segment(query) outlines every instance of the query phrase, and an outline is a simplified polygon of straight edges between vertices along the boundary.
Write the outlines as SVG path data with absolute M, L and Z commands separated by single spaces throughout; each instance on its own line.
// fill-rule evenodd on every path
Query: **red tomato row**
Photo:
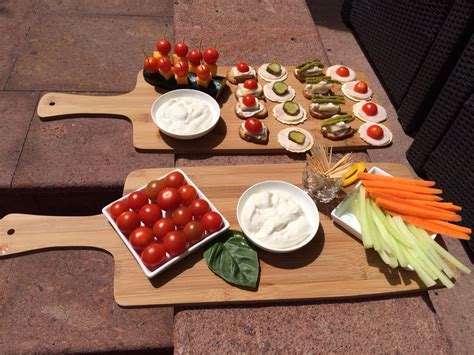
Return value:
M 148 268 L 153 269 L 166 260 L 166 253 L 173 257 L 179 255 L 185 251 L 188 245 L 194 244 L 202 239 L 206 233 L 212 233 L 220 229 L 223 223 L 222 217 L 217 213 L 210 210 L 210 206 L 205 200 L 198 198 L 196 189 L 192 185 L 187 185 L 184 176 L 178 172 L 169 173 L 163 180 L 153 180 L 147 185 L 145 192 L 137 191 L 130 194 L 127 200 L 118 201 L 111 206 L 109 212 L 116 221 L 118 227 L 124 234 L 129 235 L 129 242 L 136 251 L 141 254 L 142 261 Z M 168 212 L 171 218 L 163 217 L 163 210 Z

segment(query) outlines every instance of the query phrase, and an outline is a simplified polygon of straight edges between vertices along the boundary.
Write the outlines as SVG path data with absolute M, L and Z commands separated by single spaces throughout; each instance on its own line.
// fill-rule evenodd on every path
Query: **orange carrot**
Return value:
M 430 222 L 446 228 L 449 228 L 458 231 L 462 233 L 465 233 L 469 235 L 472 234 L 472 229 L 470 228 L 461 226 L 447 222 L 443 221 L 435 220 L 427 220 Z
M 448 213 L 454 215 L 457 213 L 450 211 L 432 206 L 423 204 L 423 202 L 418 201 L 414 200 L 410 200 L 401 198 L 382 192 L 369 192 L 369 195 L 375 199 L 379 197 L 385 199 L 402 204 L 404 204 L 415 207 L 422 208 L 442 213 Z
M 403 178 L 388 176 L 378 175 L 370 173 L 361 172 L 358 176 L 358 179 L 370 180 L 377 181 L 390 182 L 415 186 L 431 187 L 435 185 L 435 181 L 430 181 L 419 179 Z
M 364 186 L 368 187 L 383 188 L 399 190 L 404 191 L 413 192 L 421 194 L 441 194 L 443 190 L 433 188 L 416 186 L 393 183 L 381 181 L 377 181 L 365 180 L 362 179 L 361 181 Z
M 417 207 L 410 206 L 403 203 L 394 202 L 384 198 L 378 197 L 375 201 L 380 207 L 388 209 L 397 212 L 401 214 L 425 218 L 430 219 L 436 219 L 446 221 L 452 221 L 456 222 L 461 221 L 461 217 L 455 214 L 448 212 L 439 212 Z
M 433 233 L 446 235 L 447 236 L 465 240 L 471 240 L 469 235 L 453 229 L 441 226 L 433 223 L 429 220 L 417 217 L 416 216 L 400 215 L 401 218 L 406 222 L 412 224 L 416 226 L 424 229 Z M 392 213 L 395 214 L 397 213 Z
M 439 208 L 444 209 L 448 211 L 458 212 L 462 210 L 462 208 L 450 202 L 445 202 L 427 201 L 423 201 L 411 199 L 407 199 L 407 201 L 417 202 L 425 205 Z
M 375 188 L 367 187 L 366 190 L 368 192 L 381 192 L 389 194 L 398 197 L 402 198 L 406 198 L 415 200 L 430 201 L 439 201 L 443 199 L 440 196 L 427 194 L 422 194 L 411 192 L 392 189 L 379 188 Z

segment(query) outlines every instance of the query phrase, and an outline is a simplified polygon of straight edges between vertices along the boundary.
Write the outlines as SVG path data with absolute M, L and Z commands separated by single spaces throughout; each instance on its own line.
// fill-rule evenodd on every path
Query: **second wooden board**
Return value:
M 414 291 L 424 288 L 415 273 L 399 269 L 392 269 L 385 264 L 374 250 L 365 250 L 360 242 L 335 225 L 329 218 L 331 207 L 320 208 L 320 227 L 313 241 L 300 250 L 291 253 L 276 254 L 259 250 L 261 272 L 258 288 L 254 290 L 233 286 L 212 273 L 208 268 L 200 250 L 192 254 L 152 280 L 147 278 L 129 251 L 103 216 L 71 217 L 34 216 L 11 214 L 0 220 L 0 258 L 28 251 L 48 248 L 91 247 L 106 250 L 115 258 L 114 296 L 117 302 L 124 306 L 214 303 L 229 302 L 258 302 L 339 298 Z M 250 185 L 267 180 L 281 180 L 300 185 L 304 164 L 255 165 L 220 167 L 199 167 L 183 168 L 192 180 L 226 217 L 230 221 L 232 228 L 238 228 L 235 209 L 240 196 Z M 149 181 L 167 173 L 169 168 L 134 171 L 126 180 L 124 195 L 140 187 Z M 408 169 L 398 164 L 378 164 L 382 168 L 395 176 L 410 177 Z
M 145 82 L 142 71 L 138 73 L 136 88 L 131 92 L 126 94 L 113 96 L 89 96 L 58 93 L 49 93 L 43 96 L 38 105 L 38 114 L 43 120 L 73 117 L 96 116 L 104 116 L 122 118 L 128 118 L 133 124 L 133 144 L 138 150 L 172 151 L 179 153 L 205 154 L 210 153 L 241 153 L 250 154 L 273 153 L 284 153 L 285 151 L 277 141 L 277 135 L 279 131 L 287 126 L 279 122 L 273 117 L 272 110 L 275 104 L 267 100 L 266 105 L 270 115 L 264 120 L 270 131 L 269 142 L 265 145 L 260 145 L 242 140 L 239 135 L 239 127 L 243 121 L 236 116 L 234 110 L 237 101 L 234 95 L 236 86 L 231 84 L 226 87 L 219 98 L 219 103 L 221 107 L 221 118 L 216 127 L 207 135 L 199 139 L 188 141 L 173 139 L 161 133 L 151 119 L 150 109 L 153 102 L 163 91 L 159 92 L 152 86 Z M 337 150 L 362 150 L 374 148 L 363 141 L 356 132 L 353 137 L 339 141 L 332 141 L 323 137 L 321 133 L 321 121 L 310 117 L 307 121 L 297 126 L 311 131 L 318 143 L 333 147 Z M 286 82 L 296 90 L 296 96 L 294 100 L 299 103 L 307 110 L 310 102 L 301 94 L 305 84 L 298 81 L 292 73 L 294 68 L 288 67 L 289 75 Z M 346 99 L 346 104 L 341 106 L 343 112 L 352 113 L 353 100 Z M 359 128 L 363 122 L 356 119 L 350 124 L 355 128 Z M 225 76 L 228 67 L 220 67 L 217 74 Z M 368 81 L 360 71 L 357 75 L 358 79 Z M 335 94 L 341 94 L 340 85 L 335 85 Z M 262 85 L 267 83 L 260 79 Z

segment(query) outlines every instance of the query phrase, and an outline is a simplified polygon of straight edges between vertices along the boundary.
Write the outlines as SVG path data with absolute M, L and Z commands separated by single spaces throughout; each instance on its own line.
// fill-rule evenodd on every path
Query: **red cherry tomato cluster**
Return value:
M 156 58 L 152 56 L 146 56 L 144 63 L 144 69 L 149 73 L 156 73 L 160 71 L 167 73 L 172 69 L 177 76 L 186 76 L 189 71 L 188 61 L 197 68 L 194 69 L 197 76 L 202 80 L 206 80 L 210 77 L 211 73 L 209 66 L 215 65 L 219 57 L 219 54 L 216 48 L 210 47 L 205 49 L 202 54 L 199 48 L 195 48 L 188 53 L 189 49 L 186 43 L 180 42 L 175 43 L 174 48 L 174 52 L 180 59 L 178 63 L 174 63 L 174 68 L 172 62 L 169 57 L 172 47 L 170 42 L 163 38 L 156 43 L 156 48 L 160 55 Z
M 153 270 L 169 258 L 182 254 L 191 245 L 201 240 L 207 234 L 213 233 L 222 228 L 223 220 L 220 214 L 210 210 L 209 204 L 198 196 L 196 189 L 191 185 L 187 184 L 185 177 L 179 172 L 172 172 L 163 179 L 150 181 L 143 191 L 136 191 L 130 194 L 127 199 L 115 202 L 110 208 L 109 213 L 115 220 L 118 227 L 128 238 L 131 245 L 141 256 L 142 261 L 149 269 Z

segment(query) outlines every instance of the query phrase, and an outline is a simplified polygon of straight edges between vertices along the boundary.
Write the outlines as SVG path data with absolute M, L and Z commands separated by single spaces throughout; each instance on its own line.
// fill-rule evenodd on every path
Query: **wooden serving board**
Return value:
M 195 154 L 218 153 L 240 153 L 253 154 L 286 152 L 277 141 L 277 135 L 279 131 L 287 126 L 279 122 L 273 117 L 272 110 L 276 103 L 266 102 L 269 115 L 264 121 L 270 132 L 268 145 L 260 145 L 242 140 L 239 136 L 239 127 L 243 121 L 235 115 L 235 106 L 237 102 L 234 94 L 236 86 L 228 83 L 228 87 L 224 88 L 219 100 L 221 108 L 221 118 L 216 127 L 208 134 L 201 138 L 189 141 L 173 139 L 161 133 L 151 119 L 150 109 L 152 104 L 157 97 L 166 91 L 157 92 L 154 87 L 145 82 L 141 70 L 138 74 L 135 90 L 127 94 L 112 96 L 90 96 L 56 93 L 48 93 L 41 98 L 37 110 L 39 116 L 44 120 L 72 117 L 97 116 L 110 116 L 129 119 L 133 126 L 133 144 L 138 150 L 172 151 L 179 153 L 191 152 Z M 374 148 L 363 141 L 356 132 L 353 137 L 339 141 L 332 141 L 323 137 L 321 133 L 321 121 L 309 116 L 307 121 L 298 126 L 309 130 L 314 136 L 316 141 L 328 146 L 332 146 L 337 150 L 362 150 Z M 296 90 L 296 96 L 294 100 L 308 110 L 310 101 L 301 94 L 305 84 L 298 81 L 293 74 L 294 67 L 287 67 L 289 74 L 286 82 Z M 343 112 L 351 113 L 354 102 L 346 98 L 346 104 L 342 106 Z M 225 76 L 229 67 L 220 67 L 217 74 Z M 356 119 L 350 124 L 357 129 L 363 122 Z M 357 72 L 357 78 L 368 81 L 363 73 Z M 340 85 L 334 85 L 336 94 L 341 94 Z M 259 80 L 260 84 L 265 85 L 265 81 Z
M 121 240 L 102 215 L 83 217 L 58 217 L 11 214 L 0 220 L 0 257 L 41 249 L 76 247 L 94 247 L 109 252 L 115 260 L 114 296 L 118 304 L 126 306 L 217 303 L 222 302 L 255 302 L 285 300 L 301 300 L 351 297 L 404 292 L 419 290 L 424 287 L 414 273 L 399 269 L 393 270 L 386 266 L 373 250 L 365 251 L 360 242 L 335 225 L 329 218 L 332 207 L 320 212 L 320 228 L 312 242 L 298 251 L 285 254 L 275 254 L 259 250 L 261 272 L 258 290 L 253 290 L 232 286 L 211 272 L 202 257 L 202 251 L 196 252 L 152 280 L 148 279 Z M 271 179 L 281 180 L 300 185 L 304 164 L 290 164 L 258 165 L 224 167 L 193 167 L 183 169 L 231 223 L 232 228 L 238 228 L 235 209 L 238 199 L 244 190 L 255 183 Z M 151 180 L 167 173 L 169 169 L 136 170 L 127 177 L 124 194 L 136 189 Z M 398 164 L 377 164 L 395 176 L 410 176 L 408 169 Z

